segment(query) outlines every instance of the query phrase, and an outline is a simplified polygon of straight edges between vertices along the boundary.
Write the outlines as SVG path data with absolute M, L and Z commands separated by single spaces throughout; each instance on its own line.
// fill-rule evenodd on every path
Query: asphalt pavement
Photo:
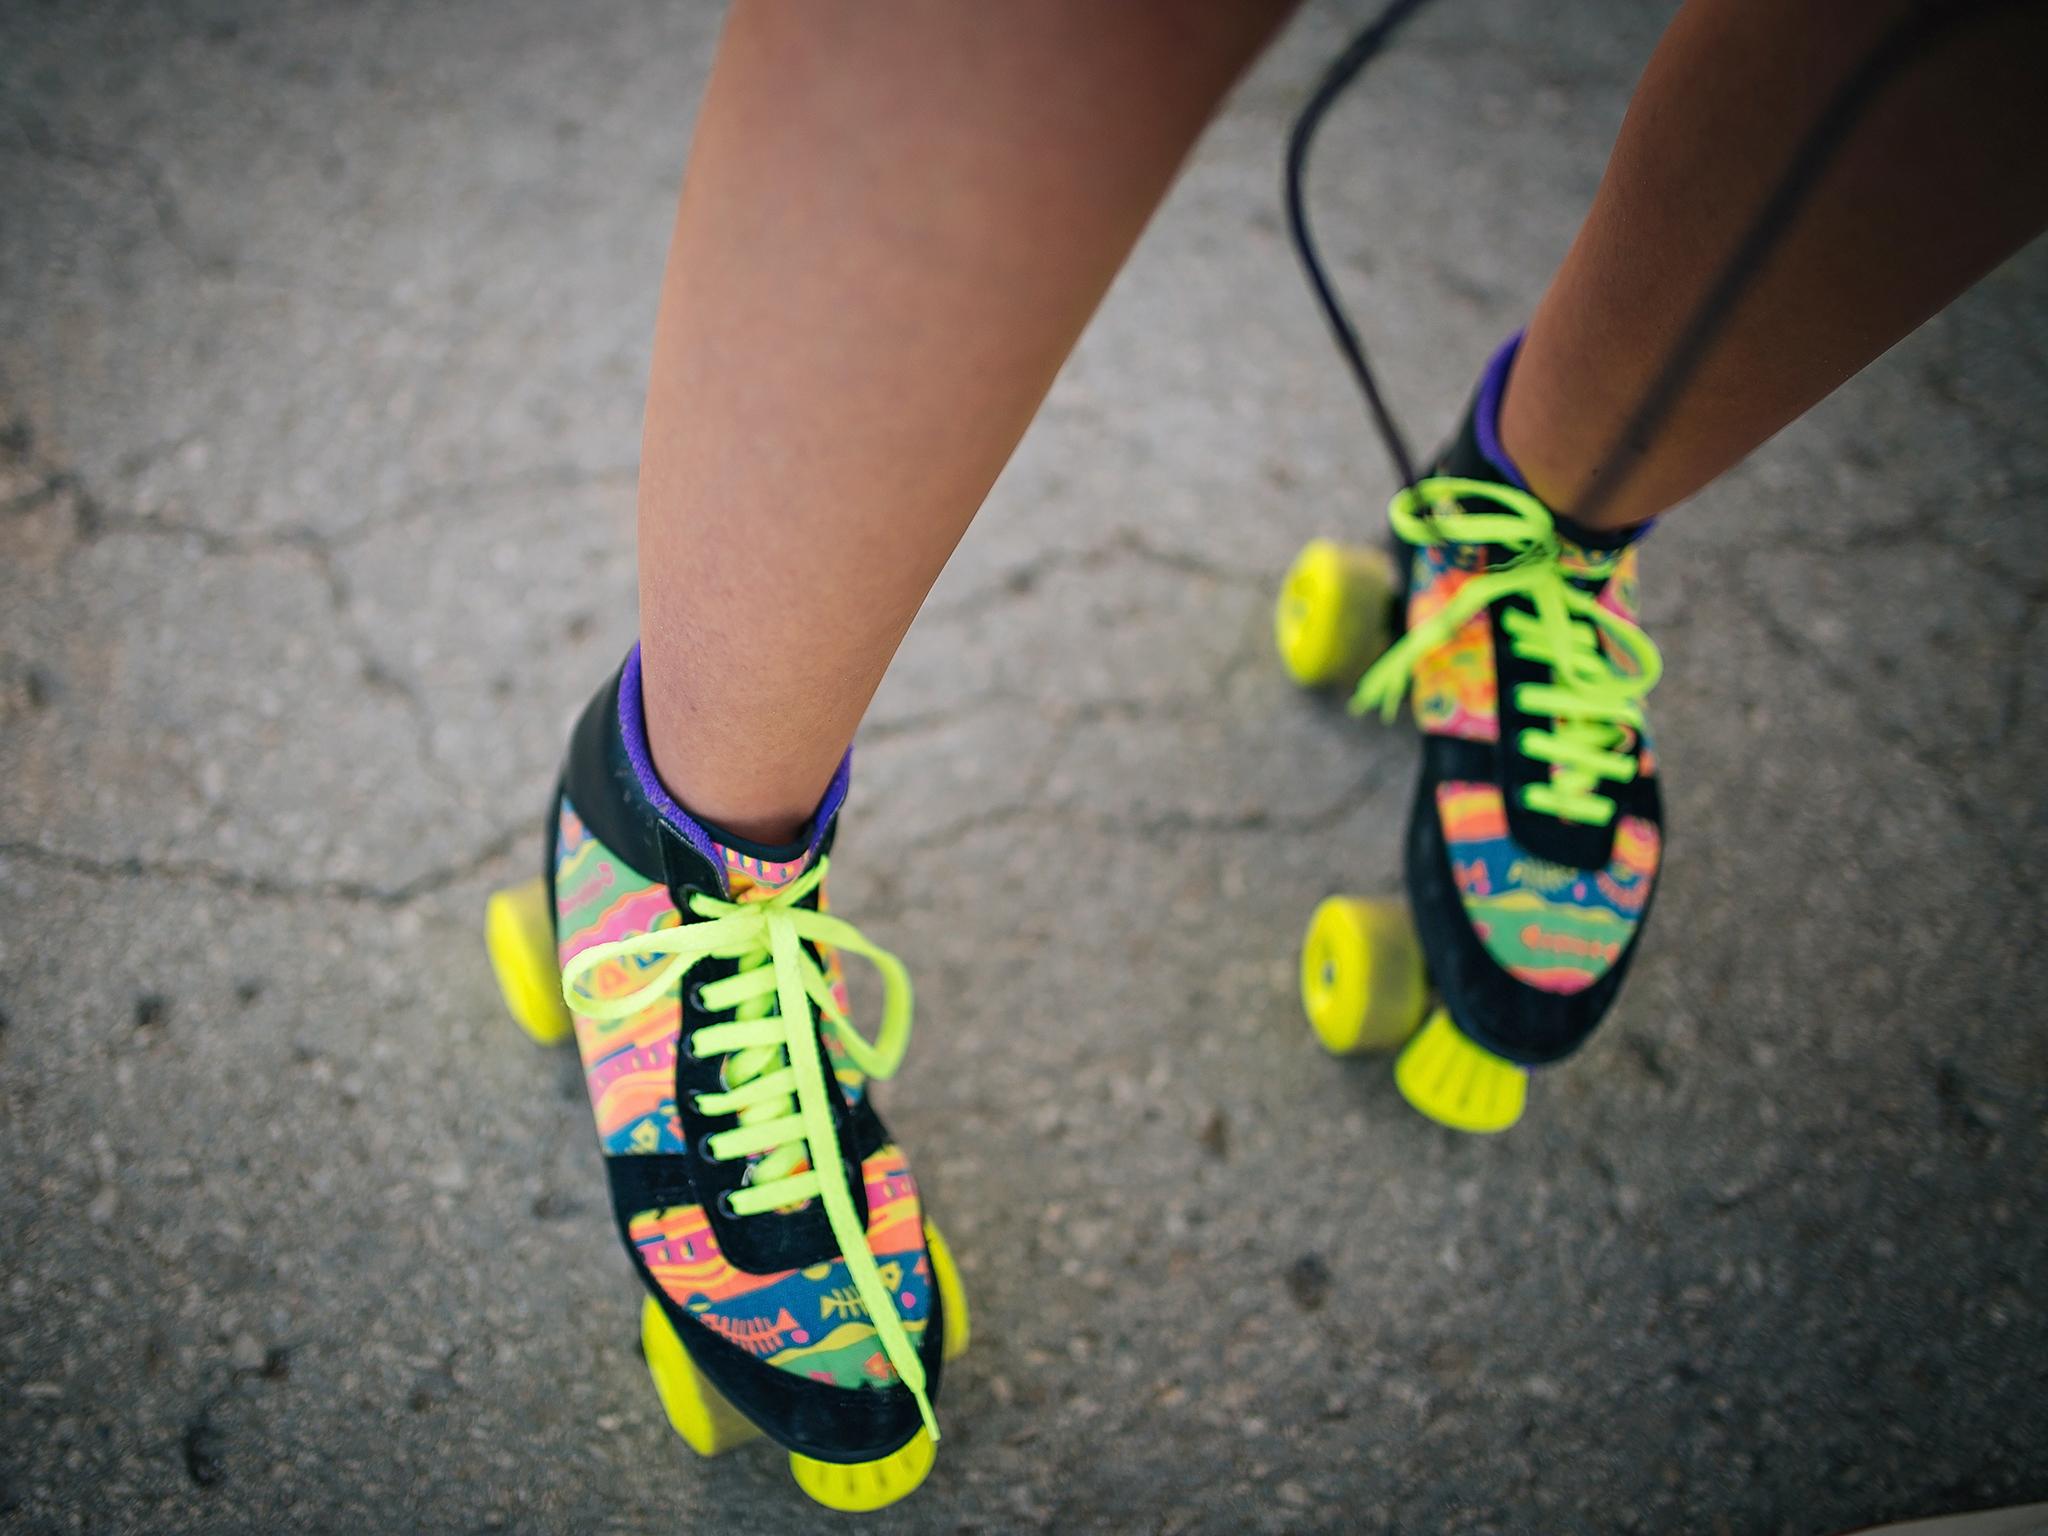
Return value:
M 834 905 L 913 966 L 920 1012 L 908 1067 L 880 1093 L 966 1273 L 976 1341 L 946 1382 L 942 1457 L 926 1489 L 871 1528 L 900 1532 L 1820 1533 L 2048 1494 L 2048 952 L 2041 913 L 2048 870 L 2048 248 L 2030 249 L 1657 531 L 1644 552 L 1645 619 L 1668 664 L 1653 702 L 1671 836 L 1656 918 L 1620 1008 L 1504 1139 L 1458 1138 L 1406 1109 L 1381 1063 L 1332 1061 L 1303 1026 L 1293 976 L 1303 922 L 1327 892 L 1394 892 L 1415 740 L 1292 691 L 1270 649 L 1273 586 L 1305 537 L 1376 529 L 1390 479 L 1293 264 L 1277 196 L 1285 125 L 1359 10 L 1322 4 L 1300 17 L 1204 140 L 913 631 L 861 737 Z M 21 4 L 0 9 L 0 1520 L 25 1533 L 830 1530 L 764 1447 L 698 1465 L 668 1430 L 646 1377 L 575 1063 L 528 1046 L 501 1013 L 479 939 L 485 894 L 529 872 L 568 720 L 634 637 L 632 499 L 649 334 L 674 189 L 719 15 L 683 2 Z M 1418 439 L 1448 426 L 1489 347 L 1522 320 L 1573 232 L 1664 9 L 1603 0 L 1554 11 L 1477 0 L 1439 5 L 1329 124 L 1313 188 L 1331 258 Z

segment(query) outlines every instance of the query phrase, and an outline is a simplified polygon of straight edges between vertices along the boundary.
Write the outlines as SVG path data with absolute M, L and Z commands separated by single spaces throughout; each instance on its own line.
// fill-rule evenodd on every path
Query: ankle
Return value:
M 844 747 L 825 758 L 811 741 L 798 753 L 776 751 L 771 743 L 752 741 L 735 751 L 730 733 L 722 734 L 683 698 L 679 699 L 647 669 L 643 652 L 636 647 L 620 686 L 620 718 L 629 741 L 640 743 L 637 766 L 644 790 L 656 805 L 723 834 L 722 841 L 736 840 L 765 847 L 780 847 L 805 841 L 841 787 L 846 755 Z M 707 752 L 706 742 L 723 742 Z
M 1481 450 L 1508 481 L 1536 495 L 1582 543 L 1625 540 L 1632 532 L 1647 525 L 1664 507 L 1650 503 L 1625 480 L 1586 518 L 1576 505 L 1594 478 L 1601 455 L 1613 445 L 1595 440 L 1582 427 L 1587 420 L 1606 419 L 1596 413 L 1566 412 L 1558 405 L 1556 393 L 1543 388 L 1543 359 L 1524 360 L 1524 332 L 1517 332 L 1495 352 L 1481 381 L 1474 423 Z

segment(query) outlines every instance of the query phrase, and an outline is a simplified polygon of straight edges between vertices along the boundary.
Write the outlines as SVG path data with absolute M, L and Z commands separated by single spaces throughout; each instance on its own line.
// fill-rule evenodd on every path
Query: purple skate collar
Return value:
M 1498 418 L 1507 380 L 1526 332 L 1517 329 L 1493 354 L 1482 376 L 1474 409 L 1474 430 L 1480 452 L 1508 483 L 1525 492 L 1530 488 L 1500 440 Z
M 653 764 L 647 737 L 642 696 L 640 646 L 636 642 L 628 657 L 618 685 L 618 713 L 622 738 L 642 794 L 661 817 L 703 855 L 717 873 L 723 893 L 729 894 L 723 848 L 734 848 L 756 858 L 789 863 L 800 857 L 806 864 L 815 857 L 825 833 L 844 803 L 850 784 L 852 749 L 848 749 L 809 822 L 801 845 L 787 850 L 767 849 L 697 819 L 680 805 L 662 782 Z

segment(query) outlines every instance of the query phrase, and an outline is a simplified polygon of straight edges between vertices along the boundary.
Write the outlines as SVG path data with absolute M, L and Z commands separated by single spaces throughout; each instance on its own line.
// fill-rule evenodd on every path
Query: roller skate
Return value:
M 696 1453 L 710 1458 L 764 1434 L 787 1451 L 795 1482 L 820 1505 L 850 1511 L 879 1509 L 914 1491 L 934 1464 L 941 1365 L 966 1347 L 969 1313 L 953 1261 L 867 1091 L 897 1068 L 911 1031 L 911 989 L 902 964 L 825 908 L 825 876 L 850 766 L 844 763 L 800 844 L 770 849 L 728 836 L 688 815 L 660 784 L 646 746 L 637 649 L 577 723 L 548 823 L 542 876 L 489 898 L 486 942 L 509 1012 L 541 1044 L 576 1041 L 585 1071 L 619 1233 L 644 1289 L 640 1340 L 670 1424 Z M 848 1022 L 843 956 L 870 961 L 882 979 L 882 1020 L 872 1043 Z
M 1321 903 L 1310 921 L 1301 958 L 1302 999 L 1312 1028 L 1334 1054 L 1395 1049 L 1397 1089 L 1420 1113 L 1455 1129 L 1486 1134 L 1511 1127 L 1524 1111 L 1529 1070 L 1567 1057 L 1595 1028 L 1620 989 L 1650 904 L 1664 839 L 1656 766 L 1641 703 L 1660 673 L 1659 653 L 1636 623 L 1636 552 L 1632 539 L 1572 531 L 1520 483 L 1494 433 L 1498 402 L 1517 341 L 1495 357 L 1459 434 L 1431 474 L 1392 501 L 1395 555 L 1318 539 L 1301 550 L 1276 607 L 1276 639 L 1287 670 L 1304 687 L 1356 685 L 1351 710 L 1391 718 L 1408 696 L 1424 745 L 1403 858 L 1408 903 L 1340 894 Z

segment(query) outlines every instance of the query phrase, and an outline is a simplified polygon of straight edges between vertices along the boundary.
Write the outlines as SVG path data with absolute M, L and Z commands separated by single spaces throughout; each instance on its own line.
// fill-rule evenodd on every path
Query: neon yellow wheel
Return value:
M 643 1351 L 657 1391 L 672 1426 L 697 1455 L 712 1458 L 760 1436 L 760 1430 L 740 1413 L 701 1375 L 653 1296 L 643 1297 L 641 1328 Z
M 1354 682 L 1391 641 L 1390 614 L 1393 574 L 1388 556 L 1378 549 L 1343 545 L 1320 537 L 1304 545 L 1284 579 L 1276 605 L 1274 622 L 1276 645 L 1287 672 L 1301 687 L 1316 687 Z
M 573 1030 L 572 1020 L 562 996 L 546 882 L 536 877 L 520 885 L 495 892 L 488 900 L 485 917 L 486 945 L 507 1008 L 520 1027 L 539 1044 L 552 1046 L 568 1039 Z
M 793 1478 L 808 1496 L 828 1508 L 848 1512 L 869 1512 L 899 1501 L 920 1486 L 934 1464 L 937 1446 L 923 1429 L 896 1451 L 870 1462 L 849 1464 L 823 1462 L 792 1452 L 790 1458 Z M 950 1362 L 966 1350 L 970 1333 L 970 1315 L 967 1299 L 951 1251 L 938 1227 L 927 1219 L 923 1229 L 944 1319 L 943 1357 Z
M 1427 1005 L 1427 985 L 1420 947 L 1407 914 L 1398 902 L 1337 896 L 1322 901 L 1311 918 L 1301 954 L 1301 990 L 1305 1012 L 1320 1041 L 1333 1054 L 1344 1055 L 1396 1047 L 1416 1031 Z
M 793 1452 L 789 1455 L 792 1475 L 800 1488 L 817 1503 L 838 1511 L 860 1513 L 881 1509 L 906 1497 L 920 1486 L 934 1465 L 936 1446 L 928 1432 L 920 1428 L 912 1439 L 895 1452 L 871 1462 L 847 1464 L 818 1461 Z
M 925 1220 L 924 1231 L 935 1285 L 940 1297 L 943 1314 L 943 1360 L 950 1362 L 966 1351 L 970 1337 L 970 1310 L 955 1262 L 941 1232 L 933 1222 Z
M 1481 1134 L 1502 1132 L 1518 1122 L 1525 1106 L 1528 1070 L 1487 1051 L 1460 1032 L 1445 1010 L 1439 1007 L 1395 1062 L 1395 1081 L 1400 1092 L 1418 1112 L 1452 1129 Z

